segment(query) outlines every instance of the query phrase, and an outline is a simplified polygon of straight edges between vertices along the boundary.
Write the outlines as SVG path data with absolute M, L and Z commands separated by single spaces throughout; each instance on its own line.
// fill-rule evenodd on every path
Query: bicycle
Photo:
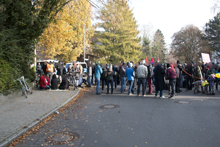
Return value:
M 20 82 L 22 89 L 22 94 L 25 95 L 26 99 L 27 97 L 27 93 L 33 94 L 31 93 L 33 93 L 32 90 L 31 86 L 29 86 L 29 85 L 24 78 L 24 76 L 20 77 L 22 78 L 15 79 L 18 80 Z M 23 82 L 23 83 L 22 84 L 22 82 Z

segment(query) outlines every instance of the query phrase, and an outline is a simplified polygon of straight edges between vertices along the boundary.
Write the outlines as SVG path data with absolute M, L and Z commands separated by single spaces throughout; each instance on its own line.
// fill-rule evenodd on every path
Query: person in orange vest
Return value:
M 51 81 L 53 74 L 54 70 L 54 66 L 50 60 L 50 63 L 48 64 L 47 65 L 46 71 L 49 76 L 50 81 Z

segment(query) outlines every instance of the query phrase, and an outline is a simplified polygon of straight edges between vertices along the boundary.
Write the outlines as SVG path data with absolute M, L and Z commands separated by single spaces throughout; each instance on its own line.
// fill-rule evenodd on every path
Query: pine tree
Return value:
M 143 36 L 142 41 L 142 49 L 143 55 L 142 53 L 141 59 L 144 59 L 145 55 L 147 56 L 147 59 L 151 59 L 152 58 L 152 54 L 151 45 L 150 47 L 151 42 L 149 38 L 145 36 Z
M 210 22 L 206 23 L 205 33 L 205 37 L 209 40 L 209 45 L 210 43 L 211 47 L 214 51 L 220 52 L 220 13 L 219 13 L 214 17 L 215 18 L 208 21 Z
M 156 62 L 157 61 L 159 57 L 159 59 L 161 62 L 165 62 L 165 55 L 166 49 L 165 44 L 164 37 L 161 31 L 159 29 L 155 32 L 154 37 L 154 38 L 152 46 L 152 56 Z
M 95 36 L 97 39 L 95 43 L 94 53 L 99 57 L 101 57 L 101 61 L 105 61 L 113 63 L 118 63 L 121 61 L 132 61 L 130 60 L 138 61 L 141 53 L 140 48 L 140 40 L 137 36 L 139 32 L 137 29 L 137 23 L 129 6 L 127 1 L 125 0 L 109 0 L 99 12 L 99 19 L 103 22 L 99 23 L 98 22 L 98 27 L 104 29 L 104 31 L 102 32 L 96 32 Z

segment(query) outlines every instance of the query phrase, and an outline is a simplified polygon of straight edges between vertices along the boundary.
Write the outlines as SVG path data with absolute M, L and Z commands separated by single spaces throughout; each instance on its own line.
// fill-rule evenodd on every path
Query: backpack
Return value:
M 110 74 L 109 76 L 107 72 L 107 80 L 110 81 L 112 80 L 112 76 Z

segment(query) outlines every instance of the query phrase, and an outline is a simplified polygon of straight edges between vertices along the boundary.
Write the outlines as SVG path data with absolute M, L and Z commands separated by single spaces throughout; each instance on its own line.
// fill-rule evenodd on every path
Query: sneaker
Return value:
M 139 96 L 139 94 L 136 95 Z
M 174 96 L 171 96 L 167 99 L 175 99 Z
M 161 96 L 160 98 L 165 98 L 165 96 Z
M 157 98 L 156 94 L 155 97 L 156 98 Z
M 143 97 L 146 97 L 146 95 L 143 95 Z
M 127 95 L 131 96 L 134 94 L 131 93 Z
M 96 93 L 96 95 L 101 95 L 101 93 Z

